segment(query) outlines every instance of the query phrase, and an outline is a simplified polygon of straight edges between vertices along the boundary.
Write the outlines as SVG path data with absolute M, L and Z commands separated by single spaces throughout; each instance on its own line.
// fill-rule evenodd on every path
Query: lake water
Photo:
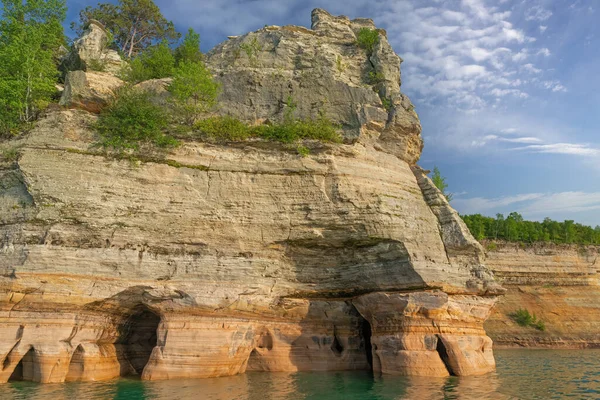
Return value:
M 435 399 L 600 399 L 600 350 L 496 350 L 497 372 L 480 377 L 420 378 L 396 377 L 391 376 L 375 377 L 368 372 L 254 373 L 214 379 L 144 382 L 132 379 L 120 379 L 108 382 L 55 384 L 43 385 L 26 382 L 13 382 L 0 386 L 0 399 L 40 399 L 56 400 L 89 399 L 138 399 L 283 400 L 317 399 L 338 400 Z

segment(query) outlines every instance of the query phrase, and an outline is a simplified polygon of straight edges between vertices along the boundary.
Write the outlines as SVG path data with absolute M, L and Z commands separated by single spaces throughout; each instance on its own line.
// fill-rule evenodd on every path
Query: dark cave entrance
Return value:
M 34 373 L 34 364 L 35 354 L 34 349 L 32 346 L 25 355 L 19 362 L 13 371 L 8 381 L 32 381 Z
M 128 318 L 123 327 L 123 331 L 124 335 L 120 341 L 124 348 L 124 354 L 135 373 L 140 376 L 149 360 L 152 352 L 157 343 L 157 331 L 160 321 L 160 317 L 145 306 L 139 306 L 134 309 L 134 313 Z
M 436 350 L 445 366 L 451 376 L 455 376 L 456 375 L 453 371 L 451 366 L 449 362 L 449 358 L 447 350 L 439 334 L 437 337 L 437 341 Z
M 372 332 L 370 323 L 365 319 L 363 319 L 361 330 L 361 334 L 364 341 L 365 351 L 368 363 L 370 368 L 373 369 L 373 350 L 371 340 Z

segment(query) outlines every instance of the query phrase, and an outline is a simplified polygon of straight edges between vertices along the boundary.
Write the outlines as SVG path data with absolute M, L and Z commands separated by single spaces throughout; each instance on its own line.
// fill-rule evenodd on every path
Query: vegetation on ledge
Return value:
M 194 131 L 192 137 L 203 140 L 218 141 L 243 141 L 252 138 L 260 138 L 265 140 L 289 144 L 308 139 L 332 143 L 339 143 L 343 140 L 337 131 L 338 127 L 322 115 L 315 120 L 301 120 L 287 119 L 283 122 L 259 125 L 250 125 L 230 116 L 218 116 L 200 120 L 194 125 Z M 307 149 L 300 145 L 297 151 L 302 155 L 307 155 Z
M 519 326 L 526 327 L 532 327 L 540 331 L 545 331 L 545 323 L 541 320 L 537 319 L 536 314 L 532 314 L 527 310 L 521 308 L 514 312 L 509 315 Z

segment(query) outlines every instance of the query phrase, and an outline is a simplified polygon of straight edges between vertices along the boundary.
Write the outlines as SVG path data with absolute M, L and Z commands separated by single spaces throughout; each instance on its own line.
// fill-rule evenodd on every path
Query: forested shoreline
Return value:
M 600 245 L 600 226 L 593 227 L 584 225 L 571 220 L 566 220 L 562 222 L 555 221 L 546 217 L 542 222 L 525 220 L 518 212 L 512 212 L 506 217 L 502 214 L 497 214 L 495 218 L 477 214 L 461 216 L 474 237 L 478 240 L 502 240 L 510 242 L 520 242 L 529 243 L 542 242 L 562 244 Z

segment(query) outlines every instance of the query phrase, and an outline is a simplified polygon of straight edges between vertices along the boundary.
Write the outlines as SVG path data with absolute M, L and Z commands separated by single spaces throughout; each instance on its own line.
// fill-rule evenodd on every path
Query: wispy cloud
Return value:
M 552 12 L 540 6 L 533 6 L 526 11 L 526 20 L 531 21 L 545 21 L 549 19 L 553 14 Z
M 568 192 L 544 193 L 534 193 L 524 194 L 494 198 L 477 197 L 473 198 L 456 198 L 452 201 L 452 205 L 464 214 L 480 213 L 490 215 L 512 211 L 518 212 L 527 218 L 540 219 L 550 215 L 557 219 L 567 219 L 572 217 L 573 213 L 589 212 L 596 210 L 600 210 L 600 192 L 566 191 Z M 591 224 L 595 224 L 600 222 L 593 220 L 580 222 Z
M 468 198 L 460 198 L 453 200 L 452 205 L 463 213 L 473 214 L 471 213 L 481 213 L 524 202 L 539 199 L 545 195 L 541 193 L 531 193 L 529 194 L 525 194 L 495 198 L 486 198 L 482 197 Z
M 589 145 L 585 144 L 561 143 L 553 143 L 555 144 L 532 145 L 516 148 L 513 150 L 524 150 L 538 153 L 557 154 L 561 154 L 585 156 L 600 156 L 600 149 L 594 148 Z

